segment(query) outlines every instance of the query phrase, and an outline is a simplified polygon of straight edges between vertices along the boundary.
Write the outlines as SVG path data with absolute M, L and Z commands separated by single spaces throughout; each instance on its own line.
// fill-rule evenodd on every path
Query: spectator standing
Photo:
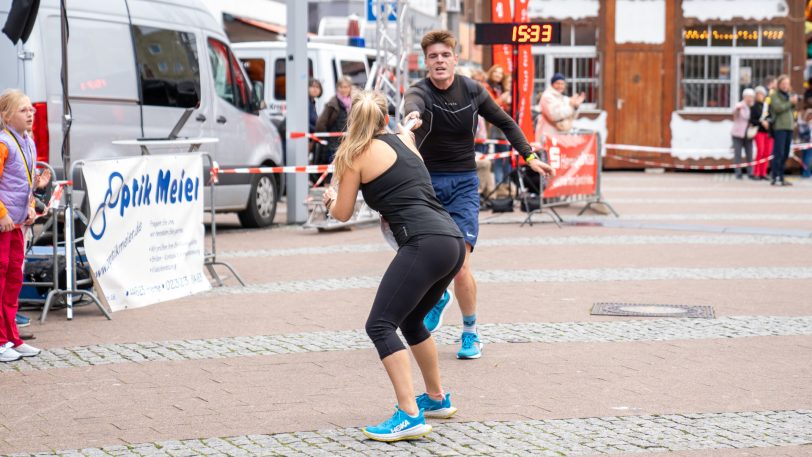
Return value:
M 33 140 L 28 133 L 32 128 L 35 111 L 28 97 L 19 90 L 6 90 L 0 97 L 0 116 L 2 116 L 2 132 L 0 132 L 0 362 L 9 362 L 38 355 L 40 350 L 23 342 L 19 335 L 16 320 L 19 293 L 21 289 L 23 276 L 22 267 L 24 258 L 25 244 L 22 226 L 32 224 L 35 218 L 33 193 L 35 174 L 36 147 Z
M 316 104 L 316 99 L 321 97 L 323 90 L 320 81 L 314 78 L 310 78 L 308 87 L 309 109 L 309 132 L 312 133 L 317 131 L 316 126 L 318 115 Z
M 345 132 L 348 116 L 351 108 L 352 80 L 348 77 L 344 76 L 339 79 L 336 86 L 336 95 L 328 101 L 324 109 L 318 118 L 316 124 L 316 132 Z M 327 164 L 331 163 L 340 143 L 341 139 L 337 137 L 335 138 L 329 138 L 326 148 L 322 147 L 317 148 L 317 153 L 313 160 L 318 164 Z
M 758 131 L 754 139 L 756 150 L 756 162 L 764 160 L 764 162 L 756 164 L 753 168 L 752 179 L 763 180 L 767 180 L 767 171 L 769 162 L 765 160 L 769 157 L 773 149 L 773 139 L 771 133 L 769 120 L 767 118 L 767 112 L 770 106 L 766 103 L 767 93 L 767 89 L 763 86 L 759 86 L 755 88 L 755 100 L 753 105 L 750 109 L 751 115 L 750 125 L 758 126 Z
M 799 116 L 798 124 L 799 138 L 802 143 L 808 143 L 812 142 L 812 108 L 807 108 Z M 812 148 L 808 147 L 802 150 L 802 173 L 801 178 L 806 179 L 812 177 Z
M 794 127 L 794 121 L 793 108 L 797 105 L 799 98 L 797 94 L 793 94 L 789 76 L 781 75 L 777 81 L 777 88 L 770 100 L 770 114 L 773 119 L 774 144 L 771 185 L 777 185 L 788 186 L 792 184 L 785 181 L 785 167 L 789 154 Z
M 536 130 L 536 139 L 539 143 L 544 144 L 544 137 L 549 134 L 563 132 L 571 130 L 578 111 L 585 98 L 585 94 L 581 93 L 571 97 L 566 95 L 566 78 L 561 74 L 556 72 L 551 79 L 550 84 L 545 90 L 542 95 L 539 104 L 539 113 Z
M 745 152 L 745 162 L 751 162 L 753 156 L 752 152 L 753 142 L 753 138 L 748 137 L 748 131 L 751 124 L 751 107 L 755 101 L 755 90 L 748 88 L 743 91 L 741 102 L 737 103 L 734 109 L 733 120 L 733 125 L 731 131 L 734 149 L 734 162 L 737 166 L 742 163 L 742 148 Z M 736 179 L 742 179 L 742 168 L 738 167 L 735 170 Z M 748 166 L 748 176 L 752 176 L 752 166 Z
M 511 95 L 509 81 L 505 74 L 504 68 L 499 65 L 494 65 L 486 72 L 486 80 L 484 86 L 497 105 L 510 115 Z M 505 182 L 511 171 L 511 158 L 498 158 L 491 161 L 492 168 L 495 182 L 498 185 Z M 491 126 L 488 138 L 496 140 L 505 140 L 507 136 L 499 129 Z M 495 144 L 493 150 L 498 153 L 502 152 L 506 152 L 510 150 L 510 146 L 506 144 Z

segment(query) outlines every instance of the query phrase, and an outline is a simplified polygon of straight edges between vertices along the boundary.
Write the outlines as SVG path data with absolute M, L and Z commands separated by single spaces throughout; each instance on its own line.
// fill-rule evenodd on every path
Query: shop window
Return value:
M 769 77 L 775 77 L 783 72 L 783 55 L 772 56 L 746 55 L 735 54 L 729 55 L 688 54 L 683 56 L 681 64 L 680 99 L 682 109 L 687 110 L 729 111 L 740 98 L 741 92 L 746 88 L 752 88 L 762 84 Z
M 685 27 L 683 31 L 683 44 L 687 47 L 783 47 L 785 31 L 784 26 L 760 25 L 711 25 L 701 24 Z
M 584 109 L 598 109 L 600 102 L 600 87 L 599 60 L 595 52 L 590 54 L 566 55 L 534 55 L 535 68 L 534 79 L 534 102 L 537 102 L 549 83 L 549 79 L 556 73 L 560 73 L 565 77 L 567 84 L 567 91 L 570 95 L 578 93 L 585 93 Z
M 717 25 L 698 24 L 686 27 L 683 31 L 684 55 L 680 56 L 679 85 L 678 101 L 682 110 L 704 112 L 729 112 L 739 99 L 742 91 L 762 84 L 767 77 L 774 77 L 783 73 L 785 57 L 783 52 L 784 36 L 784 27 L 768 25 Z

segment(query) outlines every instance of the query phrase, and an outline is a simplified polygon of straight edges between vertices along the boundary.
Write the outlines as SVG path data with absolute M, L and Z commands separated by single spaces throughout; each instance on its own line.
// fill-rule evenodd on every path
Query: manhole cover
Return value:
M 708 306 L 672 305 L 650 304 L 608 303 L 595 303 L 591 311 L 591 315 L 626 316 L 651 317 L 672 317 L 695 318 L 715 318 L 715 314 L 713 308 Z

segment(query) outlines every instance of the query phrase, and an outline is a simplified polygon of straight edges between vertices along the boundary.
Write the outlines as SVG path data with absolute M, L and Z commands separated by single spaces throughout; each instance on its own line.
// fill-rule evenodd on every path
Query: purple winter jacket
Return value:
M 4 206 L 15 225 L 23 224 L 27 218 L 32 192 L 31 180 L 35 179 L 35 171 L 36 149 L 32 138 L 28 135 L 21 135 L 8 126 L 0 132 L 0 142 L 6 147 L 8 154 L 3 165 L 3 171 L 0 177 L 0 201 Z M 22 148 L 25 155 L 24 161 L 17 144 Z M 25 160 L 30 169 L 26 169 Z

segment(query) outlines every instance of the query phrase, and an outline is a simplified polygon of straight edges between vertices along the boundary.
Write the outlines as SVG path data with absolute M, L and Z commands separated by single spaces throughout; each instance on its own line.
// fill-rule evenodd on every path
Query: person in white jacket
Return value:
M 552 133 L 571 131 L 578 110 L 585 98 L 584 92 L 570 97 L 565 95 L 566 87 L 566 81 L 564 76 L 559 73 L 555 73 L 551 79 L 550 85 L 546 88 L 541 97 L 539 104 L 539 114 L 535 134 L 537 142 L 543 144 L 545 135 Z

